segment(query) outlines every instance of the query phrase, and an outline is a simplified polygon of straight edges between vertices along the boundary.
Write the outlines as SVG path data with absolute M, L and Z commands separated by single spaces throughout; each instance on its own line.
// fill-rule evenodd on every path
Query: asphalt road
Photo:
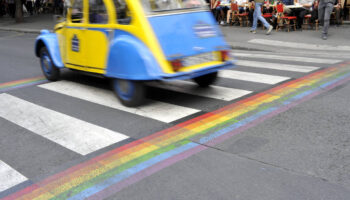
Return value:
M 287 83 L 350 60 L 343 56 L 350 51 L 331 51 L 325 56 L 325 50 L 313 51 L 304 49 L 286 48 L 280 51 L 275 46 L 254 46 L 255 50 L 268 49 L 272 51 L 254 51 L 234 50 L 238 63 L 238 67 L 219 79 L 214 88 L 207 91 L 201 91 L 190 85 L 188 90 L 182 85 L 178 86 L 170 84 L 160 88 L 158 83 L 149 86 L 148 107 L 136 110 L 126 110 L 113 103 L 113 96 L 107 80 L 83 75 L 64 69 L 61 81 L 55 83 L 41 82 L 33 85 L 17 88 L 6 87 L 6 83 L 41 76 L 38 59 L 34 56 L 33 49 L 35 35 L 7 32 L 0 32 L 0 181 L 0 198 L 17 192 L 35 183 L 41 184 L 46 178 L 100 155 L 144 138 L 158 132 L 204 115 L 216 110 L 248 99 L 280 85 L 286 88 Z M 349 94 L 350 84 L 346 82 L 330 90 L 322 89 L 322 93 L 315 97 L 263 120 L 251 127 L 217 143 L 202 143 L 203 134 L 187 139 L 190 144 L 199 145 L 200 150 L 162 167 L 144 173 L 127 181 L 123 187 L 115 187 L 95 198 L 126 199 L 277 199 L 350 199 L 350 134 L 349 130 L 350 112 Z M 327 41 L 327 47 L 350 45 L 337 39 L 334 43 Z M 264 35 L 258 35 L 255 39 L 272 40 Z M 50 126 L 59 128 L 49 130 L 50 135 L 42 130 Z M 237 37 L 228 36 L 229 42 L 234 42 Z M 43 123 L 34 120 L 35 116 L 42 119 Z M 95 93 L 101 96 L 106 102 L 93 95 Z M 82 138 L 70 137 L 71 132 Z M 216 130 L 211 130 L 203 135 L 209 135 Z M 13 183 L 4 182 L 13 178 Z M 85 142 L 75 144 L 79 139 Z M 290 70 L 281 70 L 282 66 Z M 59 135 L 61 131 L 68 135 Z M 169 108 L 174 113 L 169 115 Z M 253 38 L 246 38 L 247 42 Z

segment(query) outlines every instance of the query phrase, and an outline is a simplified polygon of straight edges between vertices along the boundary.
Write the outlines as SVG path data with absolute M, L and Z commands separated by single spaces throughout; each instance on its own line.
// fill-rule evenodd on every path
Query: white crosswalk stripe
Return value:
M 260 54 L 242 53 L 234 53 L 234 56 L 241 57 L 245 59 L 248 58 L 255 58 L 270 59 L 287 61 L 300 62 L 318 63 L 323 64 L 333 64 L 338 63 L 343 61 L 341 60 L 332 59 L 316 58 L 303 57 L 291 56 L 280 55 L 264 54 Z
M 23 182 L 27 180 L 27 178 L 21 174 L 4 162 L 0 160 L 0 192 L 2 192 L 10 188 Z
M 210 98 L 219 99 L 219 100 L 230 101 L 241 97 L 251 93 L 252 91 L 243 90 L 239 89 L 229 88 L 217 86 L 213 86 L 206 88 L 201 88 L 197 86 L 197 84 L 191 82 L 185 81 L 174 81 L 172 82 L 151 84 L 151 86 L 161 88 L 168 90 L 194 95 Z
M 8 94 L 0 94 L 0 117 L 5 119 L 50 140 L 79 154 L 85 155 L 115 143 L 119 142 L 128 138 L 128 136 L 115 132 L 69 116 L 43 107 L 18 98 Z
M 54 82 L 41 85 L 39 87 L 59 93 L 63 94 L 88 101 L 109 107 L 127 112 L 161 121 L 167 123 L 174 121 L 195 113 L 199 112 L 199 110 L 184 107 L 152 100 L 146 105 L 141 106 L 137 108 L 131 108 L 123 106 L 116 98 L 112 91 L 96 88 L 91 86 L 83 85 L 78 83 L 67 81 L 60 81 L 58 82 Z
M 288 71 L 299 72 L 304 73 L 313 71 L 319 69 L 319 67 L 311 66 L 299 65 L 285 64 L 281 63 L 277 63 L 263 62 L 255 61 L 243 60 L 241 59 L 236 62 L 237 67 L 238 66 L 250 67 L 257 68 L 271 69 L 275 70 Z
M 234 70 L 223 70 L 219 72 L 219 76 L 225 78 L 240 80 L 254 82 L 268 84 L 276 84 L 283 81 L 290 79 L 290 77 L 278 76 L 269 75 L 256 73 L 246 72 Z
M 4 93 L 0 94 L 0 117 L 28 130 L 50 141 L 48 145 L 56 144 L 55 149 L 59 150 L 64 148 L 64 152 L 70 150 L 72 154 L 86 155 L 130 138 L 137 138 L 139 133 L 131 133 L 128 127 L 118 127 L 126 121 L 128 125 L 135 124 L 133 120 L 140 122 L 144 120 L 147 128 L 145 132 L 154 130 L 153 123 L 161 124 L 165 127 L 172 125 L 163 123 L 170 123 L 207 110 L 207 105 L 199 105 L 186 102 L 184 106 L 180 106 L 182 102 L 176 103 L 179 105 L 149 99 L 145 105 L 136 108 L 124 107 L 115 96 L 112 91 L 70 81 L 63 80 L 39 85 L 34 92 L 43 92 L 46 96 L 49 91 L 57 93 L 57 97 L 66 95 L 64 99 L 74 98 L 104 106 L 114 111 L 119 110 L 130 114 L 120 117 L 121 121 L 112 127 L 114 131 L 68 115 L 33 103 L 10 94 Z M 219 77 L 223 78 L 219 83 L 226 87 L 215 85 L 205 88 L 198 87 L 196 83 L 189 81 L 149 82 L 150 86 L 167 90 L 211 99 L 208 103 L 215 104 L 215 100 L 230 101 L 237 99 L 266 88 L 284 81 L 302 76 L 302 73 L 308 73 L 320 69 L 316 64 L 332 64 L 341 62 L 343 60 L 322 58 L 289 56 L 259 53 L 255 54 L 241 50 L 233 55 L 239 58 L 236 64 L 240 69 L 229 69 L 219 71 Z M 11 163 L 11 167 L 0 159 L 0 193 L 28 180 L 25 176 L 15 170 L 16 164 Z M 233 82 L 226 79 L 242 81 L 242 85 L 227 85 Z M 270 69 L 262 73 L 255 72 L 263 69 Z M 282 61 L 289 61 L 293 64 L 286 64 Z M 316 63 L 308 65 L 299 62 Z M 273 75 L 269 74 L 272 70 L 276 70 Z M 93 107 L 93 112 L 100 107 Z M 87 109 L 84 115 L 92 110 Z M 255 61 L 255 57 L 263 61 Z M 217 107 L 221 101 L 217 101 L 218 105 L 212 107 Z M 246 82 L 252 82 L 257 84 L 250 84 Z M 253 90 L 238 89 L 247 88 Z M 138 129 L 138 125 L 134 130 Z
M 260 44 L 264 45 L 280 47 L 284 47 L 300 49 L 315 50 L 334 51 L 350 51 L 350 46 L 341 46 L 343 45 L 335 46 L 330 45 L 312 44 L 306 43 L 290 42 L 274 40 L 260 39 L 253 39 L 247 42 L 251 43 Z

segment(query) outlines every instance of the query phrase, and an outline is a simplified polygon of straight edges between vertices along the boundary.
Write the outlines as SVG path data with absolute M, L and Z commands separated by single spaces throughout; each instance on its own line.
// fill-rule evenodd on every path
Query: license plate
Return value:
M 198 55 L 186 57 L 183 60 L 183 65 L 185 66 L 189 66 L 196 65 L 208 62 L 214 61 L 216 60 L 214 54 L 211 52 L 207 53 L 199 54 Z

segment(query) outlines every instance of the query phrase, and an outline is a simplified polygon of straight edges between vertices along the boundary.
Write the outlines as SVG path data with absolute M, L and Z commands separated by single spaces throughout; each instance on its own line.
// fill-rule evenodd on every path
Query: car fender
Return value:
M 56 33 L 51 33 L 47 30 L 43 30 L 39 33 L 41 34 L 36 38 L 35 47 L 35 55 L 38 57 L 40 57 L 40 49 L 45 46 L 47 49 L 56 67 L 61 68 L 65 67 L 64 66 L 64 65 L 61 58 L 59 47 L 58 39 Z
M 108 59 L 106 74 L 107 77 L 119 78 L 123 79 L 134 80 L 155 80 L 160 79 L 163 73 L 156 59 L 152 53 L 145 44 L 135 37 L 126 33 L 116 36 L 110 44 L 110 49 Z

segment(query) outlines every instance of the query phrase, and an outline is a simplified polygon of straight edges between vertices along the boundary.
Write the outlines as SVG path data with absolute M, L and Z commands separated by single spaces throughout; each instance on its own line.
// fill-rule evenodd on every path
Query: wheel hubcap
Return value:
M 44 72 L 48 75 L 50 75 L 51 74 L 52 64 L 50 59 L 47 54 L 43 54 L 42 57 L 42 67 Z
M 132 81 L 127 80 L 123 80 L 119 79 L 115 81 L 115 85 L 116 91 L 119 97 L 123 99 L 124 100 L 130 100 L 132 98 L 134 91 L 134 87 Z

